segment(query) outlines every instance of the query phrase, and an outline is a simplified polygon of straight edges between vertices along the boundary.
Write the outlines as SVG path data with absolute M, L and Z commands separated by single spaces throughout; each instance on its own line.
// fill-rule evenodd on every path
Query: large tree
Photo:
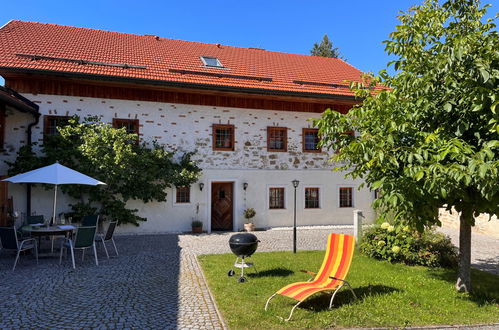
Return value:
M 312 56 L 317 56 L 333 58 L 342 58 L 338 48 L 334 47 L 332 41 L 330 41 L 326 33 L 323 37 L 322 41 L 319 43 L 314 43 L 314 45 L 310 52 Z
M 66 126 L 57 127 L 59 134 L 46 137 L 39 151 L 34 151 L 31 145 L 21 148 L 15 161 L 10 164 L 9 174 L 16 174 L 54 163 L 55 161 L 105 182 L 105 186 L 66 185 L 60 186 L 63 192 L 74 198 L 77 202 L 71 205 L 73 215 L 77 217 L 97 212 L 121 223 L 131 223 L 138 226 L 140 221 L 147 220 L 136 214 L 138 210 L 127 208 L 128 200 L 140 200 L 145 203 L 153 201 L 165 201 L 167 197 L 166 188 L 173 186 L 186 186 L 198 181 L 201 170 L 190 158 L 191 152 L 177 157 L 173 154 L 157 143 L 138 143 L 138 135 L 126 133 L 125 128 L 117 129 L 106 123 L 102 123 L 98 117 L 87 117 L 82 120 L 75 115 Z
M 391 63 L 396 71 L 393 76 L 382 70 L 379 76 L 365 76 L 364 83 L 351 83 L 354 90 L 364 101 L 345 116 L 329 109 L 318 122 L 324 145 L 338 151 L 333 158 L 341 164 L 338 169 L 348 171 L 350 176 L 364 178 L 367 185 L 373 190 L 378 189 L 380 198 L 375 201 L 374 207 L 394 214 L 396 219 L 409 222 L 422 231 L 425 226 L 439 225 L 438 208 L 445 207 L 449 210 L 454 207 L 460 214 L 459 264 L 456 288 L 460 291 L 470 291 L 471 228 L 474 224 L 474 216 L 482 213 L 499 214 L 499 88 L 499 40 L 493 19 L 485 20 L 486 7 L 481 7 L 478 0 L 450 0 L 441 4 L 436 0 L 427 0 L 422 5 L 414 7 L 399 17 L 401 23 L 386 42 L 386 51 L 397 58 Z M 352 130 L 360 133 L 354 137 L 342 133 Z

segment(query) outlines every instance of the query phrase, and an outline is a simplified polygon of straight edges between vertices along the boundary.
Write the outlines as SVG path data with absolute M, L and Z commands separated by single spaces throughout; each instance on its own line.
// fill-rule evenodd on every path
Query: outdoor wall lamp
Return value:
M 204 183 L 200 182 L 202 183 L 199 183 L 199 187 L 200 191 L 202 191 L 204 187 Z
M 246 190 L 248 186 L 248 183 L 246 182 L 244 182 L 243 185 L 243 190 L 247 191 Z

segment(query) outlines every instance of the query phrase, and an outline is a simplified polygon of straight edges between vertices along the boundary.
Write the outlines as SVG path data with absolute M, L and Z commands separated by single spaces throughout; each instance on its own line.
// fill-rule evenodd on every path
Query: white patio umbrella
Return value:
M 62 165 L 57 162 L 54 164 L 20 174 L 1 180 L 14 183 L 42 183 L 55 185 L 54 193 L 53 212 L 53 220 L 55 221 L 57 198 L 57 193 L 58 185 L 67 184 L 100 185 L 105 185 L 105 183 L 95 179 L 76 171 Z

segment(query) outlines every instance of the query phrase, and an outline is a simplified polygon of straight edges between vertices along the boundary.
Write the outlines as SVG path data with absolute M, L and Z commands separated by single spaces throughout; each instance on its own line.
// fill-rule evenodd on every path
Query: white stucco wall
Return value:
M 242 210 L 246 207 L 254 207 L 257 213 L 254 221 L 258 227 L 290 226 L 293 219 L 293 189 L 290 182 L 294 179 L 301 180 L 297 193 L 297 213 L 298 223 L 303 225 L 324 224 L 352 224 L 352 209 L 362 209 L 369 220 L 374 216 L 369 207 L 373 197 L 370 191 L 356 189 L 361 182 L 343 179 L 343 174 L 331 171 L 332 164 L 328 162 L 329 155 L 325 153 L 302 153 L 302 128 L 312 127 L 308 119 L 314 114 L 289 111 L 274 111 L 148 102 L 47 95 L 32 95 L 25 96 L 39 105 L 42 115 L 80 116 L 93 115 L 102 115 L 102 121 L 111 123 L 113 118 L 124 118 L 139 119 L 141 138 L 146 141 L 155 140 L 180 153 L 196 150 L 196 158 L 204 172 L 201 181 L 206 184 L 202 192 L 196 183 L 191 189 L 191 203 L 187 205 L 175 205 L 173 188 L 168 193 L 168 201 L 164 203 L 147 203 L 131 201 L 128 206 L 139 209 L 139 215 L 149 218 L 139 226 L 120 226 L 119 231 L 123 233 L 148 233 L 189 230 L 192 219 L 197 218 L 205 223 L 205 229 L 210 229 L 210 201 L 212 181 L 234 181 L 234 230 L 240 229 L 243 223 Z M 7 118 L 7 130 L 17 134 L 6 134 L 7 144 L 12 146 L 11 152 L 4 154 L 3 159 L 13 159 L 16 150 L 25 140 L 25 127 L 33 120 L 31 116 L 18 113 Z M 212 124 L 231 124 L 235 126 L 235 152 L 212 151 Z M 288 152 L 267 152 L 267 126 L 288 127 Z M 39 188 L 33 188 L 32 210 L 39 214 L 50 215 L 52 194 Z M 268 210 L 268 190 L 269 186 L 285 187 L 286 210 Z M 304 187 L 320 187 L 321 209 L 304 210 Z M 340 186 L 354 186 L 354 208 L 338 208 L 338 190 Z M 9 190 L 14 195 L 15 209 L 25 211 L 24 189 L 16 185 L 10 185 Z M 43 118 L 33 130 L 33 141 L 42 143 Z M 68 200 L 60 195 L 58 212 L 67 211 Z M 249 186 L 245 193 L 242 188 L 243 182 L 248 182 Z M 0 168 L 1 174 L 6 173 L 6 167 L 3 163 Z M 195 212 L 199 202 L 199 214 Z

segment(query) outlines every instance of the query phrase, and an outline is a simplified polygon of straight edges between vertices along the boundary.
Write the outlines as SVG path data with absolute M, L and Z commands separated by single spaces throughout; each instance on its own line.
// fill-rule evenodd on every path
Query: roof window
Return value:
M 201 59 L 205 67 L 215 67 L 222 68 L 224 67 L 218 58 L 202 56 Z

